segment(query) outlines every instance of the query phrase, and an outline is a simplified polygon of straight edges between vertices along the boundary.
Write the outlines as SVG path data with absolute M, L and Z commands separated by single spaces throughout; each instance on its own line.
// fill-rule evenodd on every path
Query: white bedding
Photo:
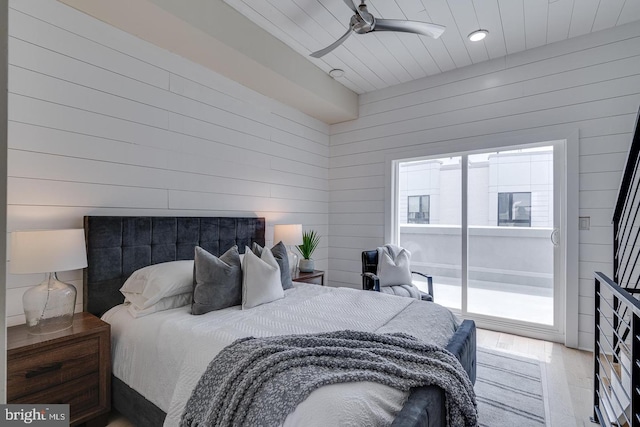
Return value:
M 155 313 L 135 320 L 124 306 L 117 306 L 106 312 L 102 319 L 111 324 L 113 374 L 168 414 L 164 426 L 178 425 L 183 408 L 199 378 L 217 353 L 238 338 L 250 336 L 261 337 L 279 335 L 326 332 L 347 329 L 377 332 L 404 332 L 445 347 L 457 326 L 457 321 L 451 312 L 437 304 L 377 293 L 344 288 L 332 288 L 294 282 L 294 288 L 285 291 L 285 298 L 247 310 L 242 310 L 237 306 L 197 316 L 190 315 L 190 306 Z M 315 391 L 286 418 L 285 426 L 299 426 L 353 425 L 389 425 L 406 400 L 407 394 L 383 385 L 371 383 L 347 383 L 323 387 Z

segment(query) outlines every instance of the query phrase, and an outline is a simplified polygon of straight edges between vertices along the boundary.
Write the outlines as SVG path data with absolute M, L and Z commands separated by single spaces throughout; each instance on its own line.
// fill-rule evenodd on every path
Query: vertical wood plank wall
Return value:
M 329 126 L 248 89 L 209 70 L 112 27 L 53 0 L 9 1 L 9 67 L 8 232 L 20 229 L 82 227 L 82 215 L 242 215 L 267 217 L 267 243 L 273 239 L 273 223 L 302 223 L 305 229 L 316 229 L 322 237 L 321 246 L 314 255 L 319 269 L 327 269 Z M 7 275 L 7 325 L 24 323 L 21 298 L 26 289 L 42 280 L 41 275 Z M 75 284 L 80 291 L 77 308 L 81 309 L 81 271 L 62 273 L 61 278 Z
M 362 95 L 360 99 L 360 119 L 331 126 L 329 261 L 332 286 L 345 286 L 360 282 L 360 253 L 363 248 L 374 248 L 384 243 L 385 195 L 385 159 L 391 153 L 427 151 L 431 149 L 458 151 L 472 148 L 478 139 L 505 138 L 525 132 L 579 130 L 579 215 L 591 217 L 591 229 L 579 233 L 579 295 L 573 296 L 579 299 L 579 347 L 591 349 L 593 340 L 593 270 L 612 273 L 612 217 L 614 202 L 640 101 L 640 23 L 627 25 L 523 52 L 506 57 Z

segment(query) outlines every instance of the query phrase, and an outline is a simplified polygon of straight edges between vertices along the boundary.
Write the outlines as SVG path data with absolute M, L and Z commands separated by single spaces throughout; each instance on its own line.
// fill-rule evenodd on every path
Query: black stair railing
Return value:
M 640 301 L 601 272 L 595 272 L 595 317 L 594 342 L 594 361 L 593 372 L 594 376 L 593 413 L 592 421 L 607 426 L 619 426 L 640 427 Z M 630 339 L 623 340 L 613 326 L 617 319 L 617 325 L 623 325 L 631 332 L 627 335 Z M 628 314 L 624 319 L 608 299 L 612 295 Z
M 635 296 L 640 295 L 640 268 L 638 264 L 640 257 L 640 147 L 640 110 L 636 118 L 636 125 L 617 197 L 613 218 L 613 281 L 601 272 L 595 272 L 594 385 L 593 397 L 594 409 L 592 421 L 609 426 L 619 426 L 640 427 L 640 300 Z
M 637 290 L 640 285 L 640 277 L 636 268 L 640 255 L 639 239 L 640 233 L 638 214 L 640 210 L 640 197 L 638 193 L 640 182 L 639 162 L 640 158 L 640 111 L 637 117 L 635 133 L 631 144 L 619 190 L 613 217 L 614 235 L 614 246 L 613 281 L 624 289 L 629 290 Z M 622 340 L 626 340 L 630 329 L 622 324 L 614 324 L 615 331 L 619 333 Z M 622 309 L 622 319 L 627 315 L 628 307 L 620 307 L 614 296 L 614 308 L 617 313 Z M 617 352 L 618 337 L 614 335 L 614 348 Z

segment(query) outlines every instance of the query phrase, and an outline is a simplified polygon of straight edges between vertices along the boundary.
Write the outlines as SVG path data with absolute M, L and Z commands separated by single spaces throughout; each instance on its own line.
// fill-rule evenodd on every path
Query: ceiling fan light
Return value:
M 481 29 L 474 31 L 468 35 L 468 39 L 473 42 L 481 41 L 482 40 L 487 36 L 489 32 L 486 30 Z
M 339 78 L 344 76 L 345 73 L 344 70 L 340 69 L 333 69 L 329 71 L 329 76 L 335 79 L 335 78 Z

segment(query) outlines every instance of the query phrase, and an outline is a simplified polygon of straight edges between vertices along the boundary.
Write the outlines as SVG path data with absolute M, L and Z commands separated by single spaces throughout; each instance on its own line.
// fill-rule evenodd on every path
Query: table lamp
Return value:
M 297 267 L 298 256 L 293 252 L 292 247 L 302 244 L 302 224 L 280 224 L 274 226 L 274 243 L 276 244 L 281 241 L 287 247 L 287 251 L 291 273 L 293 274 Z
M 75 307 L 77 291 L 74 286 L 58 280 L 56 272 L 80 269 L 87 266 L 87 260 L 84 236 L 84 229 L 66 229 L 64 230 L 42 230 L 16 231 L 11 233 L 11 249 L 10 272 L 16 274 L 46 273 L 45 280 L 38 285 L 27 290 L 23 295 L 23 305 L 28 333 L 38 335 L 60 331 L 71 327 Z

